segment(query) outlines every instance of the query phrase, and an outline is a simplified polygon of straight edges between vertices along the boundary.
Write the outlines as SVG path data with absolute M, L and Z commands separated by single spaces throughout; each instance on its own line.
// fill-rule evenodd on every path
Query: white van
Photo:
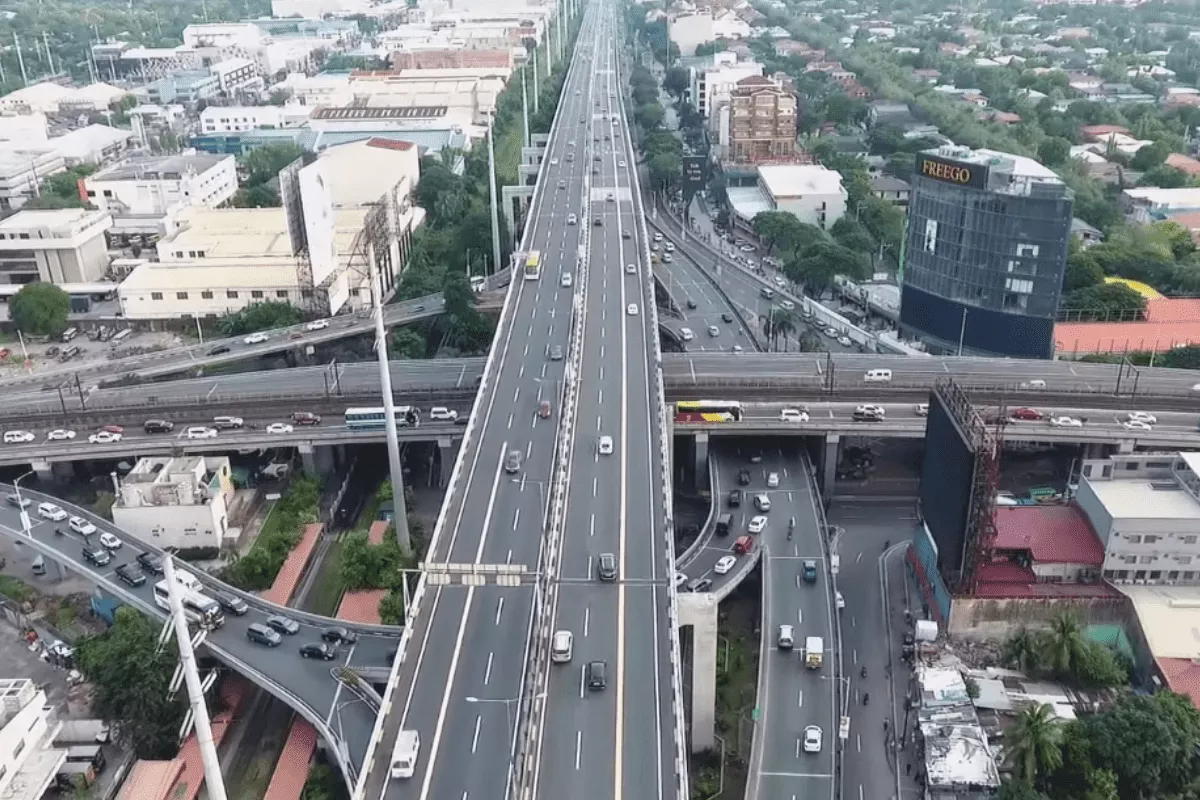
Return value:
M 569 631 L 561 630 L 555 632 L 552 643 L 552 663 L 567 663 L 571 661 L 573 650 L 573 634 Z
M 864 381 L 869 382 L 890 382 L 892 379 L 892 371 L 889 369 L 873 369 L 867 371 L 864 377 Z
M 681 337 L 683 341 L 692 341 L 694 338 L 694 333 L 690 328 L 684 327 L 680 329 Z
M 780 650 L 791 650 L 794 646 L 794 637 L 793 626 L 786 624 L 779 625 L 777 645 Z
M 442 407 L 434 407 L 430 409 L 430 421 L 446 421 L 453 422 L 458 420 L 458 411 Z
M 414 775 L 420 747 L 420 740 L 418 732 L 414 730 L 401 730 L 398 734 L 391 758 L 390 769 L 390 777 L 394 779 L 401 778 L 409 778 Z

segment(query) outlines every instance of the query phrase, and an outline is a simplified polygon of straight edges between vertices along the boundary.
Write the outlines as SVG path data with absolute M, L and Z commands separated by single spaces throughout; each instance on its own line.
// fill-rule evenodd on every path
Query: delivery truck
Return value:
M 822 666 L 824 651 L 823 641 L 822 637 L 810 636 L 806 638 L 804 654 L 805 667 L 808 669 L 818 669 Z

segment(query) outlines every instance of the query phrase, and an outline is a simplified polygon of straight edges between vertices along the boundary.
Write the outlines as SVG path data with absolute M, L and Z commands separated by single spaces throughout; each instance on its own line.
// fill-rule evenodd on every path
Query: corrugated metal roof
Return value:
M 306 525 L 299 542 L 288 556 L 281 568 L 271 588 L 261 594 L 264 600 L 283 606 L 289 605 L 296 588 L 305 570 L 323 531 L 323 523 L 313 523 Z
M 308 776 L 308 768 L 316 746 L 316 731 L 309 722 L 297 717 L 293 722 L 286 743 L 275 768 L 271 781 L 262 800 L 299 800 L 302 791 Z
M 183 760 L 177 758 L 167 761 L 136 761 L 122 785 L 118 800 L 156 800 L 167 797 L 169 791 L 175 784 L 185 765 Z
M 1028 550 L 1035 562 L 1083 564 L 1101 566 L 1104 560 L 1104 548 L 1085 516 L 1073 505 L 1045 505 L 1018 507 L 997 507 L 994 512 L 996 535 L 994 547 L 1001 550 Z

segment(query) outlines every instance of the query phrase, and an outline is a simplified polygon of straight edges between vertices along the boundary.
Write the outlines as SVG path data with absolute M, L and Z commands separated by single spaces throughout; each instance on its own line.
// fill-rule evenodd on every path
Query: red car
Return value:
M 100 428 L 100 430 L 106 432 L 116 434 L 123 434 L 125 429 L 121 426 L 115 425 L 105 425 Z
M 1016 420 L 1031 421 L 1039 421 L 1042 417 L 1041 413 L 1035 409 L 1026 407 L 1021 407 L 1012 410 L 1011 417 Z
M 744 535 L 739 537 L 734 543 L 733 548 L 733 552 L 737 554 L 744 554 L 750 552 L 754 545 L 753 540 L 749 535 Z
M 300 425 L 318 425 L 321 421 L 321 417 L 315 413 L 309 412 L 294 412 L 291 417 L 293 423 Z

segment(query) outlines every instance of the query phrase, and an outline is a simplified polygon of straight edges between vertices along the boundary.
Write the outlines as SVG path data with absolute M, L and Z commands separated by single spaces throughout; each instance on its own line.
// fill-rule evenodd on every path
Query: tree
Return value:
M 349 535 L 344 542 L 340 556 L 339 573 L 340 582 L 347 591 L 390 588 L 396 581 L 397 570 L 403 565 L 403 555 L 394 536 L 386 536 L 383 542 L 377 545 L 370 544 L 367 532 L 357 532 Z
M 378 609 L 382 623 L 388 625 L 398 625 L 402 624 L 404 616 L 403 592 L 393 589 L 386 594 L 380 601 Z
M 1038 159 L 1047 166 L 1056 166 L 1065 162 L 1070 155 L 1071 142 L 1065 138 L 1055 137 L 1047 137 L 1038 146 Z
M 426 357 L 428 352 L 428 343 L 425 337 L 418 331 L 412 327 L 402 327 L 395 330 L 392 336 L 392 356 L 399 359 L 421 359 Z
M 177 735 L 186 711 L 186 694 L 168 692 L 178 658 L 173 642 L 160 650 L 157 645 L 160 629 L 158 623 L 129 607 L 117 609 L 114 625 L 105 633 L 83 640 L 77 647 L 77 664 L 93 688 L 92 709 L 95 715 L 111 723 L 119 740 L 131 747 L 140 759 L 161 759 L 174 757 L 177 750 Z
M 1041 671 L 1042 665 L 1042 643 L 1038 635 L 1026 628 L 1022 627 L 1005 641 L 1001 653 L 1002 662 L 1008 666 L 1029 674 L 1035 674 Z
M 339 800 L 344 794 L 344 787 L 337 774 L 325 763 L 313 763 L 309 769 L 309 773 L 301 793 L 301 800 Z
M 836 242 L 849 250 L 865 254 L 874 254 L 876 246 L 875 242 L 864 225 L 849 216 L 841 216 L 831 228 L 830 232 Z
M 1165 164 L 1159 164 L 1147 170 L 1138 182 L 1138 186 L 1164 188 L 1182 188 L 1188 185 L 1189 181 L 1188 176 L 1176 169 Z
M 1116 283 L 1097 285 L 1072 291 L 1063 296 L 1061 308 L 1079 312 L 1079 317 L 1086 320 L 1127 319 L 1145 310 L 1145 298 L 1125 285 Z
M 803 223 L 795 215 L 788 212 L 767 211 L 758 213 L 753 220 L 755 231 L 768 245 L 769 250 L 783 257 L 793 254 L 825 238 L 824 233 L 817 227 Z
M 677 185 L 682 180 L 682 157 L 675 153 L 659 153 L 650 157 L 647 162 L 647 167 L 651 180 L 657 188 L 668 189 Z
M 1064 276 L 1063 289 L 1065 293 L 1102 284 L 1105 276 L 1103 269 L 1085 250 L 1069 255 Z
M 1116 775 L 1119 798 L 1155 798 L 1181 790 L 1191 781 L 1197 767 L 1196 748 L 1200 738 L 1200 716 L 1187 697 L 1168 692 L 1160 692 L 1152 696 L 1123 695 L 1107 712 L 1083 719 L 1080 724 L 1085 734 L 1089 764 L 1109 769 Z
M 1069 612 L 1058 613 L 1051 621 L 1046 642 L 1047 646 L 1046 656 L 1048 664 L 1062 677 L 1070 675 L 1077 666 L 1085 644 L 1083 628 L 1077 615 Z
M 1023 708 L 1005 737 L 1008 750 L 1007 758 L 1017 779 L 1032 786 L 1062 764 L 1062 751 L 1060 745 L 1062 737 L 1061 724 L 1050 704 L 1038 703 Z
M 1130 161 L 1130 167 L 1135 170 L 1142 171 L 1147 171 L 1163 163 L 1170 153 L 1170 146 L 1161 140 L 1148 145 L 1144 146 L 1137 151 Z
M 651 102 L 639 106 L 635 111 L 635 119 L 640 126 L 647 131 L 661 127 L 665 116 L 664 108 L 656 102 Z
M 9 304 L 10 315 L 17 328 L 25 334 L 44 335 L 55 335 L 67 328 L 67 319 L 70 308 L 70 299 L 68 294 L 59 287 L 49 283 L 38 282 L 25 285 L 13 296 Z
M 803 250 L 802 256 L 784 262 L 784 273 L 793 282 L 803 284 L 806 291 L 817 296 L 833 285 L 835 276 L 844 276 L 853 280 L 860 280 L 865 277 L 868 271 L 867 261 L 862 256 L 839 245 L 826 242 L 820 242 Z
M 780 306 L 774 306 L 764 321 L 764 334 L 770 340 L 772 350 L 777 349 L 780 337 L 786 338 L 796 331 L 796 319 L 794 313 Z
M 1200 346 L 1194 345 L 1188 345 L 1175 348 L 1163 353 L 1156 363 L 1164 367 L 1184 369 L 1200 369 Z
M 996 796 L 996 800 L 1049 800 L 1048 796 L 1024 781 L 1016 780 L 1009 780 L 1002 784 Z
M 302 314 L 299 309 L 285 301 L 265 301 L 251 304 L 238 311 L 225 315 L 218 320 L 218 327 L 222 334 L 228 336 L 235 336 L 295 325 L 302 321 Z
M 687 92 L 690 86 L 690 76 L 688 70 L 680 67 L 671 67 L 665 73 L 662 84 L 663 89 L 682 101 L 685 92 Z

